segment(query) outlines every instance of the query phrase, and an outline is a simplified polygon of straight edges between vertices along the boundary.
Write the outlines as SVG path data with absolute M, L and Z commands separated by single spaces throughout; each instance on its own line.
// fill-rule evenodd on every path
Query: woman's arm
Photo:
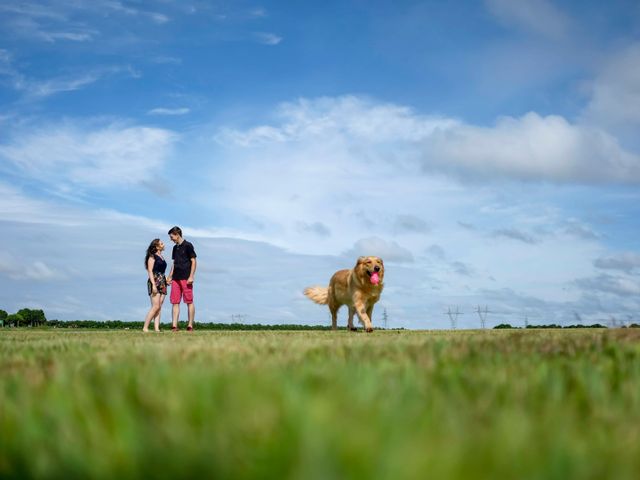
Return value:
M 154 277 L 153 273 L 153 269 L 155 262 L 155 258 L 150 256 L 147 262 L 147 269 L 149 280 L 151 283 L 152 287 L 152 291 L 153 293 L 157 293 L 157 286 L 156 286 Z

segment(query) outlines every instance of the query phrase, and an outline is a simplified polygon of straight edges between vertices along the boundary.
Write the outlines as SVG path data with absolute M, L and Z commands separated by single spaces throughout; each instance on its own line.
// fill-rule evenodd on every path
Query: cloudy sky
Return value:
M 231 315 L 244 315 L 247 322 L 329 324 L 328 312 L 301 296 L 304 286 L 327 283 L 334 270 L 351 267 L 362 253 L 382 256 L 387 268 L 385 291 L 373 319 L 379 325 L 386 308 L 389 327 L 448 328 L 447 309 L 460 310 L 459 327 L 478 327 L 477 307 L 488 308 L 487 324 L 514 323 L 640 321 L 640 3 L 634 0 L 595 1 L 495 0 L 459 2 L 421 1 L 233 2 L 189 0 L 50 0 L 32 1 L 0 0 L 0 225 L 3 237 L 0 253 L 0 308 L 11 312 L 26 306 L 43 308 L 49 318 L 142 320 L 148 305 L 143 257 L 147 244 L 177 223 L 198 252 L 196 303 L 199 321 L 231 322 Z

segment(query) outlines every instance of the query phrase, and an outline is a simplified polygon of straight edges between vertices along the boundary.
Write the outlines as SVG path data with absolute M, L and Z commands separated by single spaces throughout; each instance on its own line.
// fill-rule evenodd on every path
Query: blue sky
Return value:
M 387 309 L 390 327 L 447 328 L 447 308 L 461 308 L 460 326 L 476 327 L 476 306 L 489 306 L 488 324 L 529 322 L 640 321 L 640 192 L 640 6 L 636 1 L 572 2 L 487 0 L 475 2 L 270 2 L 51 0 L 0 2 L 0 223 L 6 239 L 0 252 L 1 308 L 12 312 L 24 306 L 44 308 L 50 318 L 141 319 L 148 307 L 142 258 L 147 243 L 177 223 L 196 247 L 200 261 L 195 290 L 199 321 L 227 321 L 239 313 L 252 323 L 328 323 L 328 313 L 301 296 L 304 286 L 326 283 L 334 270 L 351 266 L 359 254 L 382 255 L 388 268 L 385 291 L 376 315 Z

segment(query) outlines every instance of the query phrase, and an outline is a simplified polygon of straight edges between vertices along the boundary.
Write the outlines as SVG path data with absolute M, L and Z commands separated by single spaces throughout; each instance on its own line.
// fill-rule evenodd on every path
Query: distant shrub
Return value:
M 513 329 L 514 327 L 509 324 L 499 324 L 492 328 L 497 329 Z

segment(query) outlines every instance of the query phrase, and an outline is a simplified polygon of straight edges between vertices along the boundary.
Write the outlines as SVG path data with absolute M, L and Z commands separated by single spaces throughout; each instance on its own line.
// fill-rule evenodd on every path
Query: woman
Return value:
M 150 321 L 154 318 L 154 331 L 160 332 L 160 324 L 161 310 L 163 302 L 167 293 L 167 281 L 165 275 L 167 264 L 162 255 L 165 245 L 160 239 L 154 239 L 150 244 L 147 250 L 145 258 L 145 265 L 148 276 L 147 285 L 151 303 L 151 307 L 144 321 L 143 331 L 148 332 Z

